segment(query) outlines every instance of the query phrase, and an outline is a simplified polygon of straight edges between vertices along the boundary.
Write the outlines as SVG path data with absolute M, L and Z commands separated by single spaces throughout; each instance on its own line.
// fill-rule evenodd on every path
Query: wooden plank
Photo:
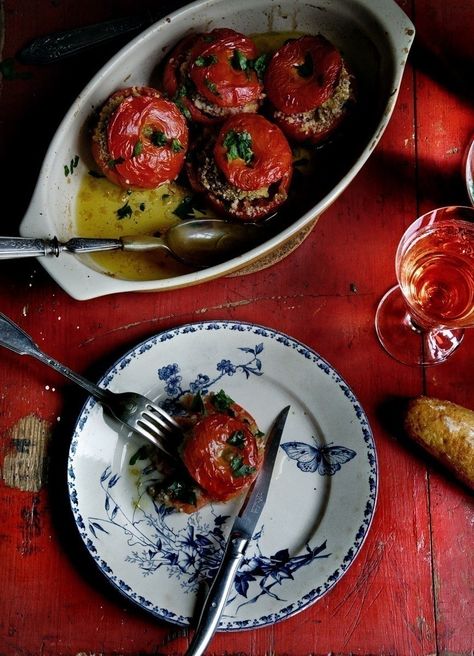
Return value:
M 473 645 L 472 618 L 472 503 L 463 489 L 399 436 L 400 400 L 424 391 L 468 405 L 473 397 L 472 359 L 474 336 L 470 333 L 452 361 L 425 373 L 395 363 L 379 347 L 372 323 L 377 302 L 395 278 L 393 258 L 398 240 L 407 224 L 420 212 L 440 204 L 465 201 L 459 170 L 462 146 L 473 123 L 472 109 L 463 94 L 427 74 L 430 57 L 417 56 L 415 78 L 411 65 L 407 70 L 391 123 L 367 165 L 337 202 L 323 216 L 311 235 L 292 256 L 268 269 L 247 276 L 222 279 L 188 290 L 151 294 L 120 295 L 79 303 L 66 296 L 35 262 L 3 263 L 0 269 L 0 308 L 26 328 L 45 350 L 94 380 L 129 347 L 161 330 L 191 321 L 218 319 L 251 321 L 282 330 L 313 348 L 335 366 L 355 392 L 369 416 L 377 446 L 380 469 L 379 501 L 372 529 L 356 561 L 339 584 L 314 606 L 274 626 L 254 631 L 217 635 L 209 651 L 214 654 L 241 653 L 257 656 L 273 653 L 295 656 L 306 654 L 471 654 Z M 187 631 L 157 621 L 125 601 L 97 572 L 74 527 L 65 492 L 65 469 L 69 437 L 84 397 L 56 374 L 36 362 L 4 352 L 0 353 L 0 535 L 0 652 L 2 656 L 102 654 L 183 654 L 188 643 Z M 6 147 L 1 154 L 6 188 L 15 188 L 19 170 L 23 172 L 25 192 L 6 198 L 5 232 L 16 232 L 47 143 L 76 92 L 100 65 L 101 53 L 87 58 L 51 67 L 29 69 L 33 78 L 3 81 L 0 130 Z M 37 33 L 104 18 L 116 8 L 107 3 L 26 3 L 4 0 L 7 32 L 3 57 L 13 55 L 17 48 Z M 463 2 L 448 8 L 443 1 L 412 0 L 420 44 L 446 65 L 468 59 L 472 5 Z M 123 16 L 134 11 L 133 2 L 121 0 Z M 32 150 L 32 132 L 22 128 L 40 123 Z M 412 3 L 402 2 L 408 12 Z

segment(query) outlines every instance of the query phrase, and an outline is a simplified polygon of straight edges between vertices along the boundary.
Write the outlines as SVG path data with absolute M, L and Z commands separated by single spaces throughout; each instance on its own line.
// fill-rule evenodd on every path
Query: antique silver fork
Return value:
M 133 392 L 124 392 L 118 393 L 99 387 L 43 352 L 36 344 L 29 335 L 5 315 L 0 312 L 0 345 L 21 355 L 28 355 L 51 367 L 84 389 L 103 405 L 116 419 L 134 432 L 142 436 L 172 457 L 176 457 L 176 445 L 181 435 L 181 429 L 178 423 L 164 410 L 143 395 Z

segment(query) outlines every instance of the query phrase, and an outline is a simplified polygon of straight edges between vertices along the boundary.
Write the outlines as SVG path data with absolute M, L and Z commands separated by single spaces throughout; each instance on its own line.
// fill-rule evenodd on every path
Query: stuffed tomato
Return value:
M 186 165 L 186 169 L 190 183 L 195 191 L 204 194 L 208 202 L 221 215 L 243 221 L 257 221 L 273 213 L 287 200 L 292 174 L 292 153 L 286 137 L 277 126 L 259 114 L 239 114 L 231 117 L 224 123 L 216 137 L 212 138 L 207 135 L 191 150 Z
M 263 100 L 263 85 L 259 75 L 259 63 L 262 59 L 257 56 L 257 49 L 251 38 L 228 28 L 217 28 L 208 33 L 187 36 L 178 43 L 165 64 L 163 79 L 163 87 L 168 96 L 176 102 L 188 119 L 198 123 L 210 124 L 222 121 L 230 115 L 242 112 L 257 112 Z
M 150 189 L 175 180 L 183 166 L 188 144 L 188 128 L 185 119 L 175 104 L 163 97 L 159 91 L 149 87 L 131 87 L 117 91 L 111 95 L 102 108 L 92 136 L 92 154 L 102 173 L 113 183 L 127 189 L 131 188 Z
M 227 501 L 247 490 L 255 479 L 263 462 L 264 444 L 263 436 L 251 414 L 222 391 L 194 397 L 187 400 L 189 404 L 184 413 L 175 417 L 182 426 L 184 438 L 179 448 L 181 459 L 181 465 L 171 464 L 161 484 L 155 484 L 151 490 L 152 496 L 164 504 L 188 513 L 192 512 L 209 503 Z M 162 458 L 162 454 L 156 454 L 157 460 Z
M 355 99 L 354 82 L 340 53 L 325 37 L 306 35 L 287 42 L 273 54 L 265 73 L 265 89 L 270 105 L 270 116 L 290 139 L 300 142 L 319 143 L 334 133 L 349 113 Z

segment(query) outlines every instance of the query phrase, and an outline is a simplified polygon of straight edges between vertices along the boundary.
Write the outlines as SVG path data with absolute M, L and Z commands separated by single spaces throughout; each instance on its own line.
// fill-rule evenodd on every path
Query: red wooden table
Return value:
M 293 617 L 266 628 L 216 636 L 208 651 L 213 654 L 389 654 L 394 655 L 473 654 L 474 646 L 474 512 L 471 493 L 398 435 L 399 414 L 392 412 L 392 401 L 424 393 L 474 408 L 474 331 L 468 331 L 461 347 L 447 363 L 426 370 L 401 366 L 385 354 L 375 338 L 373 323 L 377 301 L 394 280 L 394 254 L 399 237 L 414 217 L 430 209 L 447 204 L 468 204 L 460 169 L 463 151 L 474 126 L 472 71 L 474 64 L 472 37 L 474 6 L 469 0 L 451 3 L 440 0 L 400 0 L 400 4 L 416 25 L 417 35 L 391 123 L 363 171 L 319 221 L 309 237 L 294 253 L 271 267 L 246 276 L 223 278 L 194 288 L 162 293 L 122 294 L 79 303 L 62 292 L 36 261 L 0 262 L 0 309 L 22 325 L 45 350 L 93 379 L 132 345 L 166 328 L 201 319 L 231 319 L 255 322 L 286 332 L 316 350 L 341 373 L 360 400 L 369 417 L 377 447 L 380 471 L 378 506 L 369 536 L 354 564 L 340 582 L 317 603 Z M 65 493 L 65 460 L 72 429 L 84 398 L 50 370 L 2 350 L 0 362 L 0 655 L 7 656 L 181 654 L 188 644 L 188 632 L 155 620 L 119 596 L 100 576 L 77 538 Z M 1 131 L 2 143 L 2 234 L 16 234 L 33 189 L 44 152 L 65 110 L 91 76 L 117 48 L 116 43 L 75 59 L 44 67 L 25 66 L 11 59 L 30 38 L 52 31 L 134 12 L 137 5 L 132 0 L 61 2 L 3 0 Z

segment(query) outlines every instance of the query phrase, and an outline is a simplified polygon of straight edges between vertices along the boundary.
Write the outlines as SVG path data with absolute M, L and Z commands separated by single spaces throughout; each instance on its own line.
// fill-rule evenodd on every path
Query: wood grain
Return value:
M 292 618 L 259 630 L 217 635 L 208 652 L 215 655 L 231 654 L 295 656 L 326 654 L 380 656 L 473 655 L 473 496 L 410 444 L 399 431 L 404 399 L 424 393 L 474 408 L 474 333 L 468 331 L 460 350 L 445 364 L 425 370 L 398 365 L 383 352 L 374 336 L 373 319 L 378 300 L 395 281 L 394 252 L 403 229 L 419 214 L 435 206 L 468 202 L 460 172 L 462 153 L 474 123 L 472 84 L 467 79 L 473 68 L 472 32 L 474 3 L 439 0 L 400 0 L 400 6 L 415 20 L 417 38 L 389 127 L 363 170 L 294 251 L 263 269 L 172 292 L 110 296 L 81 303 L 66 296 L 35 261 L 0 263 L 0 309 L 22 325 L 45 350 L 94 380 L 128 348 L 163 329 L 206 318 L 251 321 L 283 331 L 313 348 L 334 365 L 354 391 L 369 417 L 377 447 L 380 472 L 378 505 L 372 528 L 358 557 L 343 579 L 320 601 Z M 108 585 L 86 553 L 73 523 L 66 491 L 66 459 L 71 432 L 85 397 L 52 371 L 31 360 L 0 352 L 0 656 L 40 656 L 183 654 L 188 643 L 187 631 L 155 620 L 132 605 Z M 80 89 L 115 50 L 110 46 L 50 67 L 28 67 L 13 61 L 14 77 L 3 77 L 0 111 L 1 152 L 4 195 L 1 233 L 15 234 L 29 200 L 47 146 L 59 122 Z M 4 0 L 3 61 L 13 59 L 19 48 L 38 34 L 135 12 L 137 6 L 129 0 L 94 2 Z M 143 10 L 155 3 L 142 1 Z

